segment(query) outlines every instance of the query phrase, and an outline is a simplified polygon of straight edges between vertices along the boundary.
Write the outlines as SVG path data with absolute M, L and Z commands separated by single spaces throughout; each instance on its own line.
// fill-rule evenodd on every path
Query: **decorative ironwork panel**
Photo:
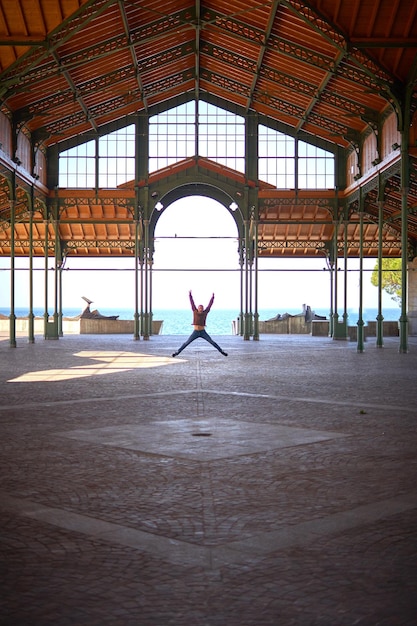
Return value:
M 235 36 L 239 36 L 241 38 L 261 45 L 265 45 L 265 32 L 246 23 L 235 20 L 226 15 L 224 15 L 209 9 L 203 9 L 201 19 L 204 27 L 204 23 L 215 24 L 215 26 Z
M 194 42 L 188 42 L 180 46 L 174 47 L 165 51 L 146 58 L 138 57 L 137 64 L 137 68 L 139 72 L 146 72 L 173 62 L 195 52 L 195 46 Z
M 250 97 L 250 86 L 241 84 L 241 82 L 232 80 L 232 79 L 214 73 L 207 70 L 201 70 L 200 74 L 201 80 L 206 80 L 214 85 L 218 86 L 230 92 L 242 94 L 246 98 Z
M 188 81 L 193 80 L 195 76 L 194 69 L 190 69 L 167 77 L 163 79 L 154 82 L 144 87 L 143 91 L 145 97 L 153 96 L 159 93 L 163 93 Z
M 73 240 L 64 242 L 68 250 L 75 249 L 89 248 L 104 249 L 116 249 L 120 248 L 125 249 L 130 251 L 134 251 L 135 245 L 135 241 L 123 240 Z
M 156 36 L 175 30 L 180 30 L 185 27 L 194 27 L 195 21 L 195 6 L 166 15 L 159 19 L 137 28 L 131 29 L 130 33 L 130 41 L 134 44 L 145 44 L 147 39 L 155 39 Z
M 298 119 L 304 117 L 305 109 L 294 104 L 289 103 L 269 94 L 265 94 L 264 92 L 255 92 L 254 97 L 254 101 L 258 102 L 280 111 L 284 112 L 293 117 Z
M 14 83 L 21 83 L 25 81 L 27 76 L 35 72 L 38 76 L 37 80 L 45 80 L 45 74 L 43 70 L 47 71 L 51 64 L 43 64 L 43 62 L 51 53 L 51 51 L 56 49 L 80 29 L 88 21 L 97 17 L 97 14 L 108 6 L 113 3 L 113 0 L 96 0 L 95 2 L 81 8 L 78 14 L 70 20 L 64 23 L 61 28 L 55 30 L 52 34 L 48 35 L 48 45 L 44 46 L 34 46 L 6 71 L 1 74 L 1 80 L 6 89 Z M 32 70 L 35 66 L 37 66 L 37 70 Z M 57 65 L 55 65 L 55 70 L 57 69 Z
M 334 72 L 336 67 L 335 63 L 333 58 L 316 52 L 303 47 L 279 37 L 271 35 L 268 41 L 268 46 L 285 55 L 308 64 L 314 67 L 321 69 L 326 72 Z
M 252 74 L 258 72 L 257 61 L 255 60 L 246 58 L 229 50 L 227 50 L 208 42 L 202 42 L 200 48 L 200 52 L 206 54 L 215 59 L 234 67 L 237 67 Z
M 373 76 L 386 83 L 392 83 L 393 77 L 379 66 L 369 57 L 362 51 L 348 45 L 348 42 L 342 33 L 338 31 L 326 20 L 315 12 L 313 8 L 304 1 L 300 0 L 283 0 L 283 4 L 291 9 L 318 32 L 342 52 L 347 52 L 349 57 L 351 58 Z
M 261 250 L 286 249 L 292 249 L 296 250 L 303 249 L 307 249 L 322 250 L 326 248 L 326 243 L 321 241 L 313 242 L 315 241 L 292 241 L 285 240 L 281 241 L 258 241 L 258 249 Z

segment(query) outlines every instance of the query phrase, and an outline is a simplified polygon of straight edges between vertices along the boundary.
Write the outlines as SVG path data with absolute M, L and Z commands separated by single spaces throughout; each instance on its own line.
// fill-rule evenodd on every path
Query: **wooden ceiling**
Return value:
M 29 131 L 44 134 L 47 146 L 98 127 L 110 121 L 149 108 L 175 96 L 190 92 L 215 95 L 288 125 L 347 147 L 352 134 L 363 132 L 392 101 L 400 96 L 407 81 L 414 80 L 417 39 L 417 2 L 413 0 L 312 0 L 308 3 L 297 0 L 268 1 L 262 0 L 211 0 L 203 2 L 186 0 L 12 0 L 0 0 L 0 36 L 1 98 L 17 117 L 27 120 Z
M 96 133 L 104 125 L 141 112 L 152 112 L 165 102 L 177 98 L 210 96 L 275 120 L 280 128 L 315 137 L 347 149 L 381 117 L 395 105 L 401 108 L 407 84 L 414 85 L 412 109 L 417 108 L 417 0 L 220 0 L 0 0 L 0 105 L 48 148 L 84 133 Z M 304 219 L 318 224 L 294 224 L 292 231 L 287 226 L 278 232 L 272 211 L 264 214 L 272 223 L 261 228 L 262 255 L 286 255 L 284 242 L 281 249 L 268 246 L 268 241 L 331 239 L 332 226 L 325 224 L 319 203 Z M 410 205 L 417 205 L 417 185 L 410 184 Z M 369 222 L 369 241 L 374 240 L 378 229 Z M 417 224 L 411 223 L 410 237 L 417 239 Z M 134 238 L 134 228 L 130 225 L 125 234 L 127 238 Z M 102 236 L 111 240 L 118 235 L 107 230 Z M 310 255 L 312 249 L 306 244 L 299 254 Z M 393 223 L 393 237 L 398 240 L 399 226 Z M 123 253 L 107 246 L 101 253 Z M 366 253 L 376 255 L 375 248 L 369 246 Z M 66 237 L 76 235 L 66 226 Z M 398 203 L 393 203 L 392 212 L 398 213 Z M 393 184 L 394 194 L 398 192 L 398 181 Z M 392 255 L 401 251 L 393 245 Z M 298 253 L 295 245 L 290 254 Z M 370 210 L 377 214 L 376 204 Z

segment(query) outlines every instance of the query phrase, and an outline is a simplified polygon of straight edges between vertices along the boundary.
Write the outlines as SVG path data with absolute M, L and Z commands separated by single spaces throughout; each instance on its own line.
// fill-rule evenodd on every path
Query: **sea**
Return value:
M 161 335 L 189 335 L 192 331 L 192 315 L 190 309 L 154 309 L 153 314 L 153 320 L 163 320 Z M 230 310 L 212 309 L 207 319 L 207 332 L 212 335 L 233 335 L 233 321 L 237 320 L 239 314 L 238 310 Z M 118 315 L 121 320 L 134 319 L 134 309 L 127 309 L 100 308 L 99 312 L 103 315 L 109 316 Z M 279 314 L 289 313 L 293 315 L 301 313 L 301 309 L 288 309 L 284 310 L 268 309 L 259 310 L 259 321 L 269 320 Z M 382 313 L 385 320 L 398 320 L 400 316 L 400 311 L 398 307 L 382 309 Z M 363 309 L 363 318 L 365 322 L 375 320 L 378 313 L 376 308 Z M 348 325 L 355 325 L 359 318 L 358 310 L 348 309 Z M 63 313 L 64 317 L 75 317 L 83 311 L 79 308 L 64 308 Z M 329 309 L 311 307 L 317 315 L 329 317 Z M 28 308 L 15 308 L 16 317 L 26 317 L 28 313 Z M 34 308 L 34 315 L 42 317 L 44 313 L 43 308 Z M 10 316 L 10 308 L 0 308 L 0 315 Z M 343 310 L 339 310 L 339 319 L 342 319 Z M 49 310 L 50 315 L 54 312 Z

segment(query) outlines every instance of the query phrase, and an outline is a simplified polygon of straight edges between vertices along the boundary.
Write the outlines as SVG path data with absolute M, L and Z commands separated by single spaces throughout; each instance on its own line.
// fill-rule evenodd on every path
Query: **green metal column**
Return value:
M 339 321 L 338 304 L 339 276 L 339 265 L 338 244 L 339 228 L 342 222 L 341 219 L 342 215 L 339 209 L 338 193 L 336 188 L 336 198 L 334 214 L 334 236 L 333 240 L 334 256 L 334 313 L 333 317 L 334 321 L 333 328 L 333 339 L 340 340 L 346 340 L 347 336 L 346 316 L 346 257 L 347 253 L 346 238 L 346 221 L 344 228 L 344 258 L 345 267 L 344 284 L 344 303 L 345 309 L 342 323 Z
M 343 322 L 343 326 L 344 338 L 348 340 L 348 313 L 347 304 L 348 282 L 348 226 L 348 221 L 346 218 L 344 221 L 344 303 Z
M 244 252 L 245 250 L 245 303 L 244 326 L 244 332 L 243 336 L 244 340 L 249 340 L 251 332 L 251 315 L 249 309 L 250 295 L 249 291 L 250 287 L 249 278 L 250 261 L 249 254 L 249 221 L 246 215 L 244 222 L 245 246 Z M 247 206 L 246 209 L 247 212 Z
M 380 200 L 378 203 L 378 313 L 376 318 L 377 324 L 376 341 L 376 345 L 378 348 L 382 348 L 384 344 L 383 337 L 383 320 L 384 318 L 382 314 L 382 251 L 383 239 L 382 235 L 383 225 L 383 212 L 384 202 Z
M 338 303 L 338 222 L 335 218 L 334 223 L 334 234 L 333 238 L 334 260 L 334 279 L 333 292 L 334 296 L 333 319 L 333 339 L 339 339 L 339 326 Z
M 66 255 L 66 250 L 65 243 L 62 242 L 60 238 L 59 226 L 60 214 L 60 206 L 58 194 L 56 194 L 54 209 L 55 248 L 55 304 L 54 319 L 56 339 L 63 336 L 63 318 L 62 295 L 63 284 L 62 282 L 63 270 L 65 265 Z
M 149 320 L 148 322 L 149 326 L 149 336 L 152 336 L 153 332 L 153 256 L 150 251 L 149 258 Z
M 34 289 L 33 280 L 33 223 L 34 201 L 34 189 L 32 185 L 31 192 L 31 202 L 29 220 L 29 300 L 28 323 L 28 340 L 31 344 L 35 342 L 34 324 L 33 299 L 33 293 Z
M 144 292 L 144 250 L 140 260 L 140 333 L 143 338 L 144 332 L 144 299 L 145 301 Z
M 329 272 L 330 286 L 330 300 L 329 323 L 329 331 L 328 336 L 333 338 L 333 321 L 334 323 L 333 316 L 333 264 L 332 255 L 330 254 L 326 258 L 327 268 Z
M 134 219 L 135 234 L 134 257 L 134 340 L 140 340 L 141 330 L 141 311 L 139 311 L 139 300 L 142 307 L 142 294 L 139 289 L 139 262 L 142 269 L 143 232 L 143 210 L 141 205 L 140 190 L 139 186 L 135 185 L 135 192 Z M 140 176 L 139 163 L 136 164 L 137 178 Z M 141 275 L 141 289 L 142 287 L 142 273 Z
M 359 209 L 360 229 L 360 239 L 359 252 L 360 256 L 359 271 L 359 318 L 357 324 L 357 352 L 361 354 L 364 350 L 364 332 L 363 309 L 363 221 L 364 215 L 362 194 L 360 189 L 360 205 Z
M 254 240 L 254 277 L 255 281 L 254 294 L 254 319 L 253 340 L 258 341 L 259 339 L 259 323 L 258 300 L 258 215 L 257 208 L 254 207 L 253 226 L 254 230 L 253 234 Z
M 248 273 L 249 279 L 249 299 L 248 297 L 249 305 L 249 334 L 251 338 L 253 335 L 253 268 L 252 241 L 250 236 L 249 241 L 249 250 L 250 248 L 249 257 L 249 275 Z
M 137 326 L 135 332 L 135 337 L 138 333 L 138 338 L 142 335 L 143 339 L 149 339 L 148 312 L 148 272 L 149 242 L 149 221 L 150 217 L 149 200 L 149 188 L 146 186 L 136 187 L 136 218 L 139 222 L 139 231 L 137 256 L 140 266 L 139 277 L 137 274 L 137 261 L 135 266 L 136 278 L 136 282 L 140 276 L 139 292 L 140 296 L 140 314 L 137 315 Z M 149 177 L 149 115 L 146 113 L 141 113 L 136 120 L 135 178 L 137 186 L 139 181 L 148 181 Z
M 243 337 L 244 333 L 244 251 L 243 246 L 241 241 L 240 244 L 239 256 L 240 274 L 240 303 L 239 326 L 239 330 L 238 328 L 239 335 Z
M 59 279 L 58 275 L 61 262 L 60 257 L 59 238 L 58 221 L 55 216 L 53 223 L 54 233 L 54 303 L 53 322 L 51 327 L 49 324 L 50 331 L 49 335 L 49 339 L 59 339 L 58 326 L 58 303 L 59 283 Z
M 48 303 L 48 249 L 49 241 L 48 234 L 49 222 L 48 207 L 45 207 L 45 212 L 44 227 L 45 231 L 44 236 L 44 339 L 48 339 L 48 324 L 49 320 Z
M 62 296 L 63 292 L 63 283 L 62 279 L 65 261 L 61 253 L 60 260 L 58 270 L 58 336 L 61 337 L 63 336 L 63 300 Z
M 135 237 L 134 260 L 134 328 L 134 339 L 139 341 L 140 337 L 139 308 L 139 247 L 140 227 L 139 216 L 137 211 L 135 209 Z
M 149 321 L 149 219 L 145 219 L 144 222 L 144 300 L 143 323 L 143 340 L 149 340 L 150 336 Z
M 245 260 L 246 294 L 245 305 L 244 334 L 244 339 L 248 340 L 252 334 L 254 339 L 259 339 L 259 334 L 254 326 L 257 322 L 253 315 L 253 304 L 256 308 L 256 302 L 257 294 L 254 295 L 252 278 L 255 278 L 255 291 L 257 287 L 257 279 L 256 270 L 253 265 L 255 253 L 253 249 L 254 239 L 254 233 L 252 229 L 254 219 L 257 219 L 257 210 L 258 202 L 257 191 L 246 185 L 244 197 L 244 216 Z M 253 180 L 258 180 L 258 114 L 253 112 L 245 114 L 245 175 L 246 181 Z M 255 277 L 252 275 L 255 270 Z
M 16 347 L 16 326 L 15 303 L 15 229 L 15 180 L 13 180 L 13 199 L 10 200 L 10 218 L 11 240 L 11 255 L 10 286 L 10 305 L 9 328 L 9 343 L 10 347 Z
M 407 128 L 402 133 L 401 156 L 401 223 L 402 261 L 401 269 L 402 283 L 400 326 L 400 340 L 399 353 L 408 353 L 408 327 L 407 304 L 407 274 L 408 252 L 408 209 L 407 205 L 408 195 L 409 176 L 408 165 L 408 144 L 409 134 Z

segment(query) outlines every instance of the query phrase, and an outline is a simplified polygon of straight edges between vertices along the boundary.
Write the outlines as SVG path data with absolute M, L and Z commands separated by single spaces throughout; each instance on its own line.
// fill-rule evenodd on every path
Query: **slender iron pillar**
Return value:
M 59 336 L 58 330 L 59 308 L 58 301 L 59 303 L 59 268 L 61 264 L 59 245 L 59 239 L 58 220 L 55 219 L 53 223 L 54 233 L 54 242 L 55 246 L 54 255 L 54 302 L 53 325 L 53 338 L 58 340 Z
M 134 300 L 135 304 L 134 321 L 134 339 L 139 341 L 140 337 L 139 308 L 139 236 L 140 232 L 139 225 L 139 221 L 137 218 L 135 221 L 135 237 L 134 260 L 135 265 L 134 278 Z
M 328 257 L 326 261 L 329 273 L 330 285 L 330 300 L 329 323 L 329 331 L 328 336 L 333 337 L 334 320 L 333 317 L 333 263 L 332 259 Z
M 63 290 L 63 283 L 62 281 L 64 265 L 64 258 L 61 256 L 58 269 L 58 336 L 61 337 L 63 336 L 63 300 L 62 296 Z
M 45 235 L 45 239 L 44 246 L 45 244 L 44 257 L 44 338 L 47 339 L 48 335 L 48 324 L 49 320 L 48 303 L 48 247 L 49 243 L 48 238 L 48 223 L 49 225 L 48 216 L 44 221 Z
M 408 220 L 408 209 L 407 205 L 408 191 L 408 131 L 402 132 L 401 159 L 401 219 L 402 229 L 401 233 L 402 251 L 402 264 L 401 268 L 402 276 L 402 291 L 401 304 L 400 327 L 400 340 L 399 353 L 408 353 L 408 329 L 407 304 L 407 273 L 408 251 L 408 236 L 407 232 Z
M 10 204 L 11 214 L 10 218 L 11 238 L 11 258 L 10 287 L 10 305 L 9 328 L 9 343 L 10 347 L 16 347 L 16 326 L 15 303 L 15 201 L 11 199 Z
M 144 319 L 143 328 L 143 340 L 149 340 L 150 336 L 149 323 L 149 275 L 150 269 L 149 265 L 150 261 L 149 256 L 149 221 L 147 218 L 144 222 L 144 304 L 143 321 Z
M 34 324 L 33 299 L 33 293 L 34 289 L 33 280 L 33 210 L 34 206 L 33 195 L 33 187 L 32 185 L 31 196 L 31 203 L 29 219 L 29 300 L 28 323 L 28 340 L 31 344 L 35 342 Z
M 250 267 L 249 262 L 249 223 L 248 219 L 244 219 L 245 237 L 245 305 L 244 328 L 244 333 L 243 337 L 245 341 L 250 339 L 251 322 L 251 315 L 249 311 L 249 301 L 250 303 L 249 292 L 250 287 L 249 280 L 249 271 Z
M 383 201 L 379 201 L 378 204 L 378 313 L 376 318 L 377 324 L 377 332 L 376 345 L 378 348 L 382 348 L 384 344 L 383 337 L 383 320 L 384 318 L 382 314 L 382 246 L 383 242 L 382 238 L 383 220 L 383 208 L 384 204 Z
M 333 320 L 333 334 L 332 332 L 333 339 L 339 339 L 339 326 L 338 303 L 338 242 L 337 238 L 338 234 L 338 223 L 335 219 L 334 224 L 334 235 L 333 239 L 334 255 L 334 289 L 333 293 L 334 297 Z
M 241 337 L 244 335 L 244 262 L 243 255 L 244 253 L 241 246 L 239 257 L 240 271 L 240 305 L 239 326 L 238 331 Z
M 348 240 L 347 242 L 348 234 L 348 222 L 347 218 L 344 222 L 344 302 L 343 323 L 344 335 L 345 339 L 348 339 L 348 320 L 347 303 L 348 281 Z
M 258 221 L 257 216 L 254 220 L 254 283 L 255 281 L 254 289 L 254 321 L 253 340 L 259 341 L 259 323 L 258 300 Z
M 361 354 L 364 350 L 364 332 L 363 309 L 363 226 L 364 228 L 363 222 L 364 214 L 363 210 L 362 197 L 360 197 L 360 207 L 359 211 L 360 225 L 360 238 L 359 251 L 360 255 L 359 272 L 359 318 L 357 324 L 357 352 Z

